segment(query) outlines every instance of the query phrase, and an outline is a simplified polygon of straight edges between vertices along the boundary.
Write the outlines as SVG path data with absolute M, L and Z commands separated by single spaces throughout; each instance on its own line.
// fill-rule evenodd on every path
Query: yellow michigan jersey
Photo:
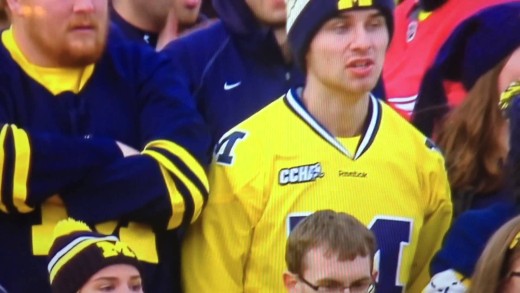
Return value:
M 281 274 L 287 269 L 284 260 L 286 240 L 290 230 L 302 219 L 316 210 L 333 209 L 354 215 L 368 226 L 376 235 L 378 246 L 375 261 L 378 272 L 378 292 L 420 292 L 429 280 L 428 268 L 431 258 L 438 249 L 451 220 L 452 208 L 443 157 L 426 138 L 386 105 L 370 96 L 370 108 L 364 132 L 355 147 L 350 150 L 316 121 L 304 108 L 294 89 L 226 133 L 216 147 L 210 174 L 210 199 L 200 218 L 190 229 L 184 243 L 182 264 L 184 285 L 187 293 L 214 292 L 285 292 Z

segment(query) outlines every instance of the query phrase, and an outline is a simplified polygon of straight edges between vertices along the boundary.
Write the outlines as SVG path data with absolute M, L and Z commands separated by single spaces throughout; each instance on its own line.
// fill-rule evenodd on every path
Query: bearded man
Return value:
M 0 253 L 0 283 L 9 292 L 50 292 L 46 262 L 46 256 L 52 243 L 52 230 L 56 222 L 68 216 L 81 220 L 100 233 L 117 235 L 132 247 L 143 266 L 144 289 L 148 292 L 175 292 L 180 289 L 177 276 L 179 237 L 178 232 L 194 221 L 200 213 L 207 194 L 207 181 L 204 168 L 209 159 L 209 136 L 191 98 L 181 95 L 176 86 L 177 78 L 169 60 L 158 55 L 151 48 L 121 41 L 115 34 L 109 33 L 108 4 L 106 0 L 7 0 L 12 22 L 11 28 L 2 32 L 0 43 L 0 180 L 0 233 L 3 244 Z

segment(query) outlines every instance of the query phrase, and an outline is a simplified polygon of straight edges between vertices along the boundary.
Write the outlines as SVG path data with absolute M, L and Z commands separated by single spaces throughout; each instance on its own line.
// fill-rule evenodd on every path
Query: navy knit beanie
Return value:
M 325 22 L 344 11 L 354 9 L 363 9 L 372 8 L 379 9 L 385 18 L 389 32 L 390 40 L 393 33 L 393 12 L 395 5 L 394 0 L 287 0 L 287 18 L 286 27 L 289 44 L 298 65 L 305 70 L 305 56 L 307 51 L 314 36 Z
M 96 273 L 100 270 L 108 266 L 116 264 L 128 264 L 140 270 L 140 264 L 135 254 L 126 244 L 122 242 L 115 236 L 107 236 L 92 231 L 86 224 L 69 218 L 61 221 L 56 226 L 54 232 L 54 240 L 48 256 L 49 260 L 48 267 L 51 287 L 53 293 L 75 293 Z
M 435 120 L 443 116 L 448 110 L 446 93 L 443 85 L 444 81 L 460 82 L 468 92 L 479 78 L 511 54 L 520 46 L 520 1 L 492 6 L 481 10 L 458 25 L 440 49 L 433 64 L 426 73 L 422 81 L 412 119 L 414 124 L 427 135 L 431 134 Z

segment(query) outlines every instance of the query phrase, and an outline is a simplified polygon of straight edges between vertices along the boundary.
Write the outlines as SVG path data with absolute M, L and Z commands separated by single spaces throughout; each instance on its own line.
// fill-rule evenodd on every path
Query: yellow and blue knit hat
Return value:
M 393 12 L 395 5 L 394 0 L 287 0 L 287 17 L 286 28 L 288 36 L 288 42 L 298 65 L 305 69 L 305 55 L 314 36 L 325 22 L 344 11 L 356 9 L 365 9 L 374 8 L 380 10 L 385 18 L 390 37 L 393 35 Z
M 108 266 L 115 264 L 128 264 L 135 267 L 139 270 L 140 266 L 137 258 L 135 254 L 126 244 L 122 242 L 115 236 L 108 236 L 93 232 L 86 224 L 69 218 L 61 221 L 56 225 L 54 232 L 54 241 L 50 250 L 49 257 L 48 270 L 53 293 L 75 293 L 98 271 Z

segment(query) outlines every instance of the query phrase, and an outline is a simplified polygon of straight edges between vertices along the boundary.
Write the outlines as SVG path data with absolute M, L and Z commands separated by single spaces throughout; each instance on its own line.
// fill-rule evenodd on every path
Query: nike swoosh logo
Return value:
M 234 83 L 230 84 L 229 85 L 226 81 L 224 85 L 224 90 L 230 90 L 237 87 L 241 84 L 241 81 Z

